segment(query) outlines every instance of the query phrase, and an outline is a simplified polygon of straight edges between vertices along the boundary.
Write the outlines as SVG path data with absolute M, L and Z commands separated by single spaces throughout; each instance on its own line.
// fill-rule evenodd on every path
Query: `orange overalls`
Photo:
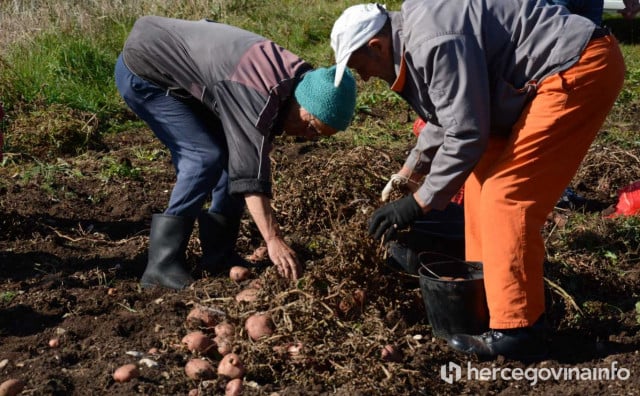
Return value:
M 467 260 L 483 262 L 485 285 L 490 315 L 490 328 L 503 329 L 531 326 L 545 310 L 543 267 L 545 252 L 541 231 L 547 216 L 573 177 L 614 103 L 622 87 L 625 71 L 623 58 L 615 38 L 610 35 L 589 42 L 578 62 L 568 69 L 545 79 L 538 85 L 536 96 L 523 111 L 510 136 L 506 138 L 491 137 L 487 149 L 465 184 L 465 231 Z

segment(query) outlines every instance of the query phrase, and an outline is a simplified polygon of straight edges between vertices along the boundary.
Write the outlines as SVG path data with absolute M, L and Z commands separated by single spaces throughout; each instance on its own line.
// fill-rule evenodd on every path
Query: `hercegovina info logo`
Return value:
M 612 361 L 609 366 L 599 367 L 569 367 L 565 366 L 555 367 L 530 367 L 526 368 L 514 367 L 474 367 L 469 360 L 465 367 L 453 362 L 441 365 L 440 372 L 441 379 L 450 384 L 461 380 L 472 381 L 494 381 L 498 380 L 509 381 L 527 380 L 532 386 L 542 381 L 554 380 L 575 381 L 613 381 L 620 380 L 625 381 L 629 379 L 631 374 L 630 369 L 619 366 L 617 361 Z

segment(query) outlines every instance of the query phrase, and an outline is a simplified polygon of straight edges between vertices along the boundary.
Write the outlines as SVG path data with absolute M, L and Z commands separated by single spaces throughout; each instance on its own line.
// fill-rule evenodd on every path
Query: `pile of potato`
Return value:
M 243 390 L 243 378 L 245 374 L 245 368 L 241 357 L 233 352 L 236 330 L 233 324 L 225 320 L 224 312 L 203 306 L 195 306 L 186 317 L 186 327 L 191 330 L 181 339 L 181 345 L 193 355 L 188 361 L 184 368 L 185 373 L 188 378 L 198 381 L 210 380 L 221 377 L 226 379 L 225 396 L 239 396 Z M 258 312 L 246 317 L 244 329 L 249 338 L 254 341 L 271 336 L 276 329 L 270 314 L 266 312 Z M 130 363 L 117 368 L 113 374 L 113 379 L 117 382 L 126 382 L 140 376 L 139 364 Z M 250 302 L 255 301 L 261 286 L 259 279 L 255 279 L 234 298 L 239 302 Z M 247 268 L 237 266 L 231 268 L 229 275 L 234 282 L 243 282 L 250 279 L 251 273 Z M 195 396 L 199 394 L 198 389 L 192 389 L 188 395 Z M 217 368 L 213 363 L 218 359 Z

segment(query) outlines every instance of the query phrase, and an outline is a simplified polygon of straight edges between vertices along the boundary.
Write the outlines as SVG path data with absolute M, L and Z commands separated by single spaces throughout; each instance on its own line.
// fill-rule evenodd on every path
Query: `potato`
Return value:
M 338 308 L 341 313 L 346 314 L 354 307 L 353 302 L 347 299 L 342 299 L 338 304 Z
M 262 285 L 262 281 L 260 278 L 256 278 L 256 279 L 251 280 L 248 285 L 247 288 L 257 289 L 258 290 L 262 289 L 263 283 Z
M 231 267 L 229 275 L 232 281 L 239 282 L 246 280 L 250 277 L 250 271 L 248 268 L 241 266 L 234 266 L 232 267 Z
M 0 384 L 0 396 L 14 396 L 19 394 L 23 389 L 25 385 L 24 381 L 17 379 L 9 379 Z
M 187 325 L 190 328 L 213 328 L 219 321 L 218 315 L 205 307 L 198 306 L 193 308 L 189 313 L 186 319 Z
M 382 360 L 390 362 L 400 362 L 402 359 L 402 352 L 397 348 L 393 345 L 387 344 L 389 345 L 385 345 L 381 351 L 381 356 Z
M 56 337 L 54 337 L 49 340 L 48 344 L 50 348 L 56 348 L 60 346 L 60 339 Z
M 239 396 L 242 394 L 243 388 L 243 380 L 240 378 L 236 378 L 231 380 L 226 384 L 225 391 L 225 396 Z
M 258 297 L 259 290 L 254 288 L 248 288 L 241 291 L 237 294 L 235 298 L 237 302 L 253 302 L 257 300 L 257 295 Z
M 234 337 L 235 333 L 235 329 L 233 325 L 231 323 L 227 322 L 222 322 L 215 326 L 214 331 L 216 336 L 219 337 L 223 336 L 224 337 Z
M 113 378 L 116 382 L 127 382 L 133 379 L 138 377 L 140 374 L 139 370 L 136 364 L 126 364 L 121 366 L 114 371 Z
M 356 289 L 353 293 L 354 300 L 360 305 L 363 305 L 366 299 L 366 294 L 365 290 L 361 289 Z
M 245 369 L 243 364 L 238 355 L 234 353 L 226 354 L 219 363 L 217 373 L 220 375 L 227 377 L 231 379 L 241 378 L 245 374 Z
M 463 281 L 467 279 L 462 277 L 444 276 L 440 276 L 439 280 L 451 282 L 452 281 Z
M 211 379 L 215 378 L 215 372 L 213 367 L 208 361 L 197 358 L 189 360 L 185 366 L 185 372 L 188 378 L 195 380 L 204 380 Z
M 290 344 L 285 344 L 283 345 L 277 345 L 272 347 L 273 352 L 278 355 L 284 355 L 286 352 L 287 354 L 287 349 L 289 345 Z
M 303 357 L 304 343 L 300 342 L 296 342 L 291 344 L 287 347 L 287 352 L 290 357 L 295 360 L 299 360 Z
M 186 345 L 187 349 L 192 352 L 196 352 L 205 355 L 210 352 L 214 346 L 214 342 L 211 338 L 206 335 L 201 331 L 195 331 L 190 333 L 189 333 L 182 338 L 182 343 Z
M 254 251 L 250 256 L 246 257 L 247 260 L 255 263 L 256 262 L 261 261 L 267 258 L 268 256 L 268 250 L 266 246 L 261 246 L 254 250 Z
M 287 350 L 288 357 L 293 361 L 299 362 L 303 362 L 305 360 L 304 349 L 304 343 L 300 342 L 295 342 L 293 343 L 288 345 Z
M 226 337 L 222 336 L 216 336 L 214 340 L 217 346 L 217 350 L 220 355 L 224 356 L 232 352 L 233 347 L 233 343 L 231 339 L 231 338 Z
M 304 356 L 304 343 L 299 341 L 297 342 L 289 343 L 281 345 L 275 346 L 271 349 L 278 355 L 286 355 L 290 358 L 295 361 L 299 361 L 303 360 Z
M 245 328 L 250 338 L 254 341 L 266 336 L 267 337 L 272 335 L 274 331 L 274 326 L 270 316 L 268 313 L 257 313 L 248 317 L 245 323 Z

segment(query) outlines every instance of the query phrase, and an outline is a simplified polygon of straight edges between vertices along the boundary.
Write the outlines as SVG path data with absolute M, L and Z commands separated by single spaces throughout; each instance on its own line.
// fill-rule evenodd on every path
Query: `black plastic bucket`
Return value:
M 421 265 L 419 272 L 419 281 L 428 320 L 435 336 L 447 339 L 456 334 L 480 334 L 488 330 L 489 316 L 483 279 L 482 263 L 457 260 L 430 262 L 433 258 L 433 254 L 427 255 L 420 254 Z

